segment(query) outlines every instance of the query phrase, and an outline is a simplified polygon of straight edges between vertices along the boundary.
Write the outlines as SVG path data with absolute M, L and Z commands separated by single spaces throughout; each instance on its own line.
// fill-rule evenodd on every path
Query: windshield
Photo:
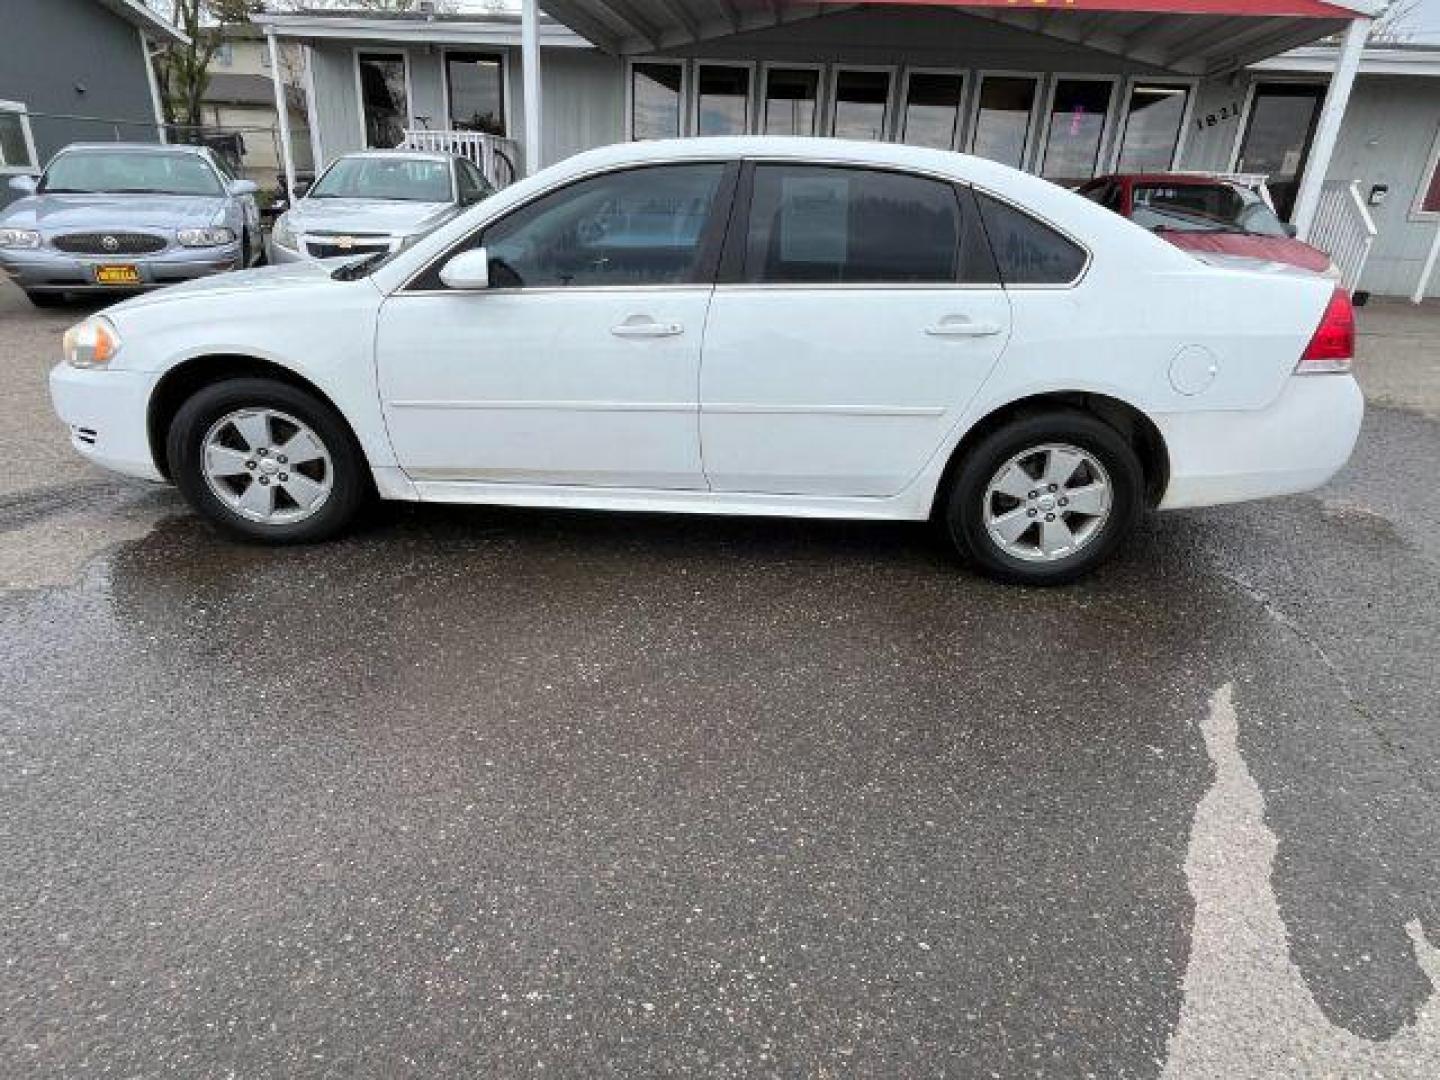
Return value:
M 1146 228 L 1190 232 L 1226 232 L 1285 237 L 1290 234 L 1275 213 L 1256 192 L 1239 185 L 1217 183 L 1213 184 L 1136 184 L 1132 193 L 1132 220 Z
M 48 193 L 165 194 L 170 195 L 213 196 L 224 194 L 216 173 L 208 163 L 194 154 L 144 151 L 78 150 L 63 153 L 54 159 L 42 178 L 38 191 Z
M 352 157 L 339 160 L 318 180 L 306 197 L 310 199 L 345 198 L 427 202 L 448 202 L 452 200 L 449 166 L 443 161 L 406 158 Z

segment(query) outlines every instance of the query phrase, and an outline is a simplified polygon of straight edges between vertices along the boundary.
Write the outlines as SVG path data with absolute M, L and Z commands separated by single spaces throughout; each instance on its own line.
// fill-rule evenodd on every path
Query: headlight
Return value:
M 121 346 L 121 340 L 113 325 L 103 317 L 95 316 L 70 328 L 63 336 L 63 348 L 65 359 L 71 366 L 79 368 L 91 368 L 104 366 L 117 354 Z
M 41 235 L 38 231 L 12 228 L 0 229 L 0 248 L 21 248 L 32 249 L 41 247 Z
M 288 220 L 288 215 L 281 215 L 273 224 L 271 236 L 272 242 L 278 246 L 293 250 L 298 250 L 295 234 Z
M 231 229 L 223 227 L 212 227 L 196 229 L 181 229 L 177 234 L 178 243 L 186 247 L 207 247 L 227 245 L 235 242 L 235 234 Z

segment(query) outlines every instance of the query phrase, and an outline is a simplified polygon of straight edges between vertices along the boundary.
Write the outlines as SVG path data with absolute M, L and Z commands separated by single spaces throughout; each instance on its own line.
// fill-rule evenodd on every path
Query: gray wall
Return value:
M 154 109 L 137 27 L 92 0 L 3 0 L 4 31 L 0 33 L 0 99 L 23 102 L 31 111 L 31 126 L 41 166 L 58 150 L 73 141 L 98 140 L 157 141 Z M 68 114 L 104 118 L 100 120 L 70 120 L 35 114 Z M 8 203 L 15 194 L 0 187 L 0 205 Z

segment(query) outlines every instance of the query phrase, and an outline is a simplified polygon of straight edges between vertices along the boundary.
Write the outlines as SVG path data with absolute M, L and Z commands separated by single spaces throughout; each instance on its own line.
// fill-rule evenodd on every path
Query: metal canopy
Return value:
M 1349 21 L 1374 15 L 1382 5 L 1380 0 L 1039 0 L 850 0 L 540 0 L 540 8 L 608 52 L 627 55 L 646 54 L 875 5 L 919 7 L 982 19 L 1148 65 L 1190 75 L 1203 75 L 1232 70 L 1343 30 Z M 957 45 L 964 31 L 956 25 Z

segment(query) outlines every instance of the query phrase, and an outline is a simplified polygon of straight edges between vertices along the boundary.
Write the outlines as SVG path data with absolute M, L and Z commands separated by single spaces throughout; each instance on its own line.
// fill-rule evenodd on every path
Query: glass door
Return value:
M 1326 90 L 1325 85 L 1286 83 L 1259 83 L 1254 90 L 1249 118 L 1242 141 L 1236 167 L 1238 172 L 1265 174 L 1277 212 L 1287 221 L 1291 216 Z

